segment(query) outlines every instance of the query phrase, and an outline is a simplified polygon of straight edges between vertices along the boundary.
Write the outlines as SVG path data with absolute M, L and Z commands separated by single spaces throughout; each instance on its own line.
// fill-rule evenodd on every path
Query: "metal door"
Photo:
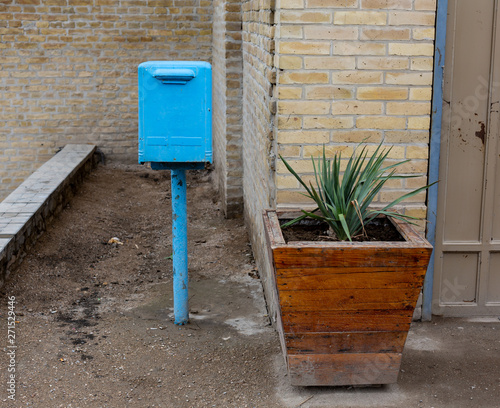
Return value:
M 435 276 L 433 300 L 433 313 L 449 316 L 500 315 L 500 118 L 500 37 L 499 0 L 450 0 L 448 11 L 447 40 L 446 50 L 442 139 L 440 163 L 440 177 L 435 252 Z

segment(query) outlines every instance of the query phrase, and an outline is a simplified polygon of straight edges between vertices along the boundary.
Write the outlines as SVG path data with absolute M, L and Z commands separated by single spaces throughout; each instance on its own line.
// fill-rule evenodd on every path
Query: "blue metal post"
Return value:
M 441 131 L 443 96 L 443 85 L 445 58 L 448 0 L 438 0 L 436 26 L 435 56 L 434 67 L 434 79 L 432 109 L 432 119 L 430 143 L 429 174 L 429 184 L 439 180 L 439 165 L 441 141 Z M 423 293 L 422 321 L 430 321 L 432 317 L 432 305 L 434 270 L 434 251 L 432 252 L 424 284 Z M 428 219 L 427 238 L 434 247 L 435 243 L 437 216 L 438 185 L 436 184 L 429 188 L 428 197 Z
M 184 168 L 171 170 L 172 216 L 173 250 L 173 287 L 175 324 L 180 325 L 188 324 L 189 319 L 188 296 L 188 264 L 187 241 L 187 215 L 186 192 L 186 172 Z

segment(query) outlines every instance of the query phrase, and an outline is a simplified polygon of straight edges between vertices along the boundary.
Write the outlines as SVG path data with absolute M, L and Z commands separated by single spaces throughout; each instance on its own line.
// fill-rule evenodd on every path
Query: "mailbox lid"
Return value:
M 140 64 L 138 69 L 139 77 L 139 162 L 203 163 L 212 161 L 212 83 L 211 66 L 208 62 L 190 61 L 151 61 Z

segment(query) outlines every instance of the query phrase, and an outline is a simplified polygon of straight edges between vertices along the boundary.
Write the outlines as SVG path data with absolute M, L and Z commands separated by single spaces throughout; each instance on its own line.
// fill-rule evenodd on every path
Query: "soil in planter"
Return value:
M 283 235 L 286 242 L 303 241 L 339 241 L 336 237 L 328 235 L 328 224 L 316 220 L 306 219 L 282 230 Z M 372 241 L 404 241 L 404 239 L 392 223 L 386 218 L 376 218 L 365 226 L 366 235 L 361 235 L 353 237 L 353 241 L 361 242 Z M 288 219 L 284 219 L 279 222 L 283 224 L 289 221 Z

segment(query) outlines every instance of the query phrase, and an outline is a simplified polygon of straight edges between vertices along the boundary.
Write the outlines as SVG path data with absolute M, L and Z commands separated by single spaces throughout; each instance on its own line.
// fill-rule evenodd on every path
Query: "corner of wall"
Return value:
M 264 208 L 275 207 L 275 164 L 276 160 L 275 137 L 275 124 L 276 106 L 275 97 L 276 71 L 274 63 L 275 57 L 275 2 L 270 0 L 248 0 L 243 2 L 243 165 L 244 173 L 243 180 L 245 211 L 245 221 L 250 233 L 250 237 L 271 317 L 274 317 L 273 302 L 274 291 L 270 277 L 272 272 L 269 268 L 271 264 L 268 258 L 262 216 Z
M 234 218 L 242 215 L 243 207 L 243 200 L 242 133 L 243 64 L 242 59 L 242 20 L 241 2 L 234 0 L 214 0 L 213 46 L 213 110 L 213 125 L 215 181 L 222 201 L 225 217 Z

